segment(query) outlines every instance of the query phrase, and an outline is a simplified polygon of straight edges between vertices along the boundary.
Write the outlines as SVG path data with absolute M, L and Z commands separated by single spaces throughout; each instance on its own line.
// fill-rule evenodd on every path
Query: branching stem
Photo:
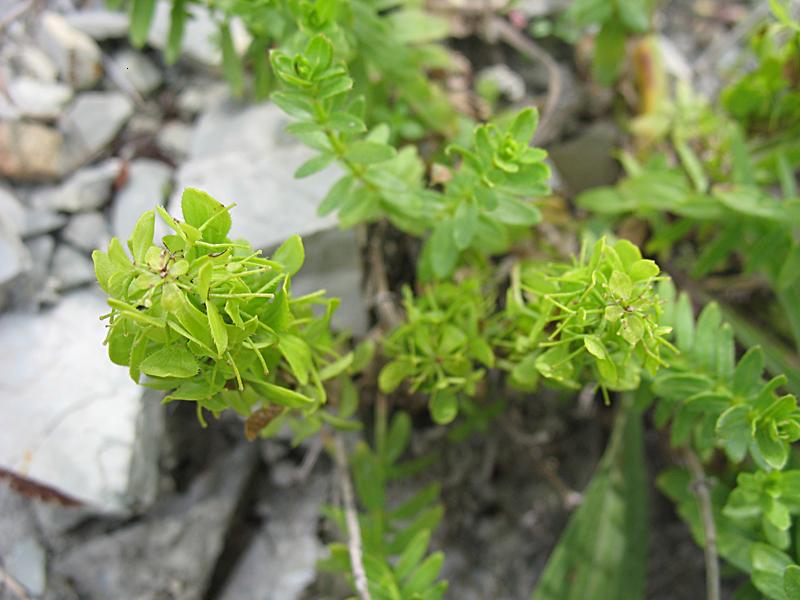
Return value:
M 357 592 L 361 600 L 372 600 L 369 590 L 363 562 L 363 550 L 361 532 L 356 510 L 353 486 L 349 473 L 345 449 L 342 437 L 336 433 L 333 438 L 333 443 L 338 476 L 341 488 L 344 511 L 348 534 L 348 546 L 352 571 Z
M 719 560 L 717 551 L 716 530 L 713 515 L 709 484 L 704 471 L 702 464 L 693 450 L 686 448 L 684 452 L 685 461 L 693 479 L 692 488 L 698 500 L 704 532 L 704 548 L 706 572 L 706 591 L 707 600 L 720 600 L 721 594 L 720 587 Z

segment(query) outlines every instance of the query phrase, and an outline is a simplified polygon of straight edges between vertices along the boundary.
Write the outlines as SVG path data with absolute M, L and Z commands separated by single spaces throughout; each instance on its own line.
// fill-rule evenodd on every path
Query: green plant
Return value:
M 406 392 L 422 397 L 435 424 L 449 425 L 452 443 L 485 429 L 517 398 L 530 402 L 545 387 L 568 393 L 597 390 L 618 414 L 606 454 L 537 585 L 534 598 L 643 598 L 645 575 L 646 497 L 641 414 L 652 406 L 656 425 L 664 428 L 689 469 L 668 469 L 657 480 L 706 552 L 709 600 L 718 599 L 717 557 L 750 576 L 737 597 L 794 600 L 800 587 L 797 461 L 792 445 L 800 438 L 800 414 L 795 357 L 732 309 L 708 300 L 712 292 L 697 288 L 710 273 L 758 274 L 768 283 L 758 305 L 760 323 L 787 323 L 800 347 L 797 154 L 778 129 L 793 126 L 792 78 L 775 78 L 776 63 L 784 70 L 796 59 L 796 26 L 778 1 L 771 4 L 781 23 L 756 44 L 760 63 L 724 93 L 721 111 L 683 87 L 647 106 L 631 123 L 635 149 L 620 154 L 627 174 L 617 185 L 589 190 L 575 200 L 590 218 L 577 224 L 582 250 L 574 257 L 557 255 L 533 230 L 543 219 L 540 200 L 550 193 L 545 151 L 531 146 L 539 115 L 530 108 L 474 126 L 467 134 L 437 86 L 420 74 L 420 67 L 441 63 L 441 48 L 426 44 L 444 33 L 441 23 L 407 4 L 321 1 L 211 4 L 220 23 L 224 68 L 235 90 L 246 80 L 227 28 L 234 17 L 242 19 L 253 38 L 248 57 L 260 82 L 268 81 L 267 48 L 275 42 L 269 61 L 278 86 L 272 100 L 295 120 L 287 129 L 317 153 L 295 173 L 302 178 L 337 162 L 345 173 L 320 202 L 320 213 L 337 213 L 342 226 L 380 222 L 420 241 L 415 283 L 404 287 L 401 323 L 384 323 L 378 342 L 356 345 L 330 331 L 330 317 L 338 302 L 319 293 L 294 298 L 290 280 L 303 263 L 303 243 L 292 237 L 267 260 L 245 242 L 229 240 L 230 210 L 196 189 L 184 191 L 182 222 L 157 209 L 173 233 L 153 244 L 154 212 L 143 215 L 126 250 L 118 240 L 94 256 L 98 279 L 110 298 L 108 348 L 112 361 L 129 366 L 134 379 L 167 392 L 167 400 L 196 401 L 199 415 L 231 408 L 244 417 L 246 437 L 269 436 L 286 424 L 297 441 L 318 433 L 336 458 L 345 504 L 326 511 L 347 538 L 331 545 L 325 568 L 345 574 L 358 598 L 442 599 L 448 586 L 439 578 L 444 556 L 429 549 L 432 532 L 444 517 L 436 483 L 397 504 L 392 493 L 403 478 L 428 471 L 428 458 L 402 460 L 412 434 L 412 418 L 402 409 L 389 416 L 387 398 L 409 409 Z M 601 81 L 613 82 L 622 70 L 627 35 L 650 29 L 650 2 L 580 0 L 566 16 L 579 26 L 598 26 L 594 72 Z M 357 442 L 348 455 L 342 432 L 361 428 L 360 396 L 374 412 L 373 443 Z M 646 254 L 614 231 L 624 218 L 647 225 Z M 144 40 L 152 2 L 134 0 L 133 40 Z M 430 153 L 406 142 L 434 131 L 439 138 Z M 175 1 L 173 23 L 177 42 L 186 3 Z M 669 273 L 682 283 L 687 266 L 696 280 L 679 295 Z M 695 304 L 707 304 L 695 319 Z

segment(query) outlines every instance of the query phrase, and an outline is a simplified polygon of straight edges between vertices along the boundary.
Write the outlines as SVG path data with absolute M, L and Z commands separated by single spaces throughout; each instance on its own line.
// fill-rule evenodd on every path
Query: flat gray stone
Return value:
M 110 239 L 107 222 L 104 216 L 97 212 L 78 213 L 72 217 L 62 233 L 63 239 L 75 247 L 86 252 L 90 252 L 97 248 L 105 249 Z
M 30 268 L 30 257 L 28 252 L 21 240 L 18 232 L 14 230 L 14 225 L 6 221 L 6 216 L 0 213 L 0 291 L 6 283 L 7 284 L 26 271 Z
M 156 142 L 158 148 L 177 163 L 185 160 L 189 154 L 194 130 L 191 126 L 180 121 L 172 121 L 167 123 L 162 127 L 157 135 Z
M 21 115 L 34 118 L 49 120 L 56 119 L 61 113 L 63 108 L 72 97 L 73 93 L 71 88 L 60 83 L 39 81 L 30 77 L 18 77 L 9 82 L 8 91 L 14 104 L 19 110 Z
M 613 184 L 617 179 L 620 167 L 614 156 L 620 132 L 612 122 L 598 121 L 587 128 L 577 137 L 552 146 L 548 150 L 552 161 L 566 186 L 571 193 L 577 193 L 592 187 Z
M 41 545 L 32 537 L 27 537 L 14 545 L 4 560 L 4 567 L 11 577 L 25 588 L 31 595 L 38 596 L 45 592 L 46 582 L 46 554 Z
M 37 39 L 42 49 L 46 52 L 56 65 L 61 75 L 62 79 L 75 89 L 84 89 L 94 86 L 99 80 L 103 73 L 101 52 L 97 44 L 88 36 L 71 25 L 61 14 L 46 11 L 37 16 Z
M 129 19 L 127 13 L 107 10 L 100 8 L 86 9 L 69 13 L 63 16 L 71 26 L 98 41 L 123 38 L 128 35 Z
M 21 235 L 25 228 L 27 217 L 27 211 L 18 199 L 13 190 L 6 186 L 0 184 L 0 214 L 6 224 L 17 233 Z
M 37 314 L 7 313 L 0 317 L 0 410 L 3 414 L 4 432 L 0 439 L 0 467 L 57 490 L 100 511 L 122 513 L 128 510 L 139 492 L 128 486 L 136 439 L 136 425 L 142 411 L 141 389 L 130 379 L 126 368 L 112 364 L 102 343 L 106 333 L 104 323 L 97 318 L 109 310 L 102 295 L 92 289 L 67 295 L 53 310 Z M 125 597 L 113 594 L 105 597 Z
M 232 214 L 233 220 L 232 237 L 244 237 L 256 247 L 265 248 L 279 244 L 292 234 L 307 235 L 336 226 L 336 216 L 319 217 L 316 208 L 330 187 L 341 174 L 335 166 L 300 181 L 293 178 L 294 171 L 315 153 L 282 131 L 289 119 L 275 106 L 270 104 L 242 106 L 226 102 L 207 111 L 200 117 L 192 142 L 191 157 L 177 172 L 177 186 L 169 205 L 170 212 L 179 213 L 180 195 L 185 187 L 196 187 L 204 190 L 224 204 L 238 203 Z
M 33 209 L 54 211 L 73 212 L 89 211 L 98 209 L 105 205 L 110 199 L 112 186 L 123 165 L 119 159 L 112 158 L 98 164 L 79 170 L 58 186 L 38 190 L 32 194 L 31 201 Z
M 26 218 L 24 228 L 21 234 L 23 238 L 36 236 L 58 230 L 66 224 L 67 218 L 63 215 L 52 211 L 44 210 L 31 209 L 26 211 Z
M 191 118 L 225 100 L 229 95 L 229 87 L 226 83 L 213 80 L 206 81 L 191 81 L 187 83 L 186 87 L 179 92 L 176 99 L 176 106 L 180 112 L 184 117 Z
M 60 119 L 59 126 L 64 135 L 65 143 L 63 162 L 63 168 L 69 171 L 93 159 L 109 145 L 132 115 L 134 110 L 132 102 L 120 92 L 86 92 L 77 96 L 73 103 L 68 107 Z
M 341 302 L 333 316 L 332 323 L 336 329 L 349 331 L 357 336 L 366 335 L 369 324 L 367 303 L 363 293 L 363 277 L 362 262 L 355 230 L 351 228 L 347 230 L 333 229 L 319 232 L 304 238 L 306 262 L 292 281 L 293 292 L 299 296 L 322 289 L 326 290 L 329 296 L 341 298 Z
M 10 59 L 12 63 L 19 72 L 34 78 L 39 81 L 53 83 L 57 81 L 58 75 L 58 70 L 56 66 L 46 53 L 36 44 L 28 42 L 21 42 L 14 45 Z
M 130 236 L 137 221 L 143 212 L 154 209 L 158 205 L 162 205 L 169 191 L 169 187 L 172 176 L 172 169 L 165 163 L 149 159 L 135 159 L 129 164 L 127 181 L 123 187 L 117 192 L 115 201 L 112 207 L 111 221 L 113 235 L 119 238 L 124 243 Z
M 113 66 L 117 71 L 118 75 L 126 79 L 134 90 L 143 96 L 147 96 L 163 83 L 163 77 L 160 71 L 152 61 L 143 54 L 131 49 L 123 49 L 116 53 L 112 58 Z
M 77 588 L 89 598 L 127 598 L 139 600 L 195 600 L 203 597 L 216 561 L 222 549 L 225 535 L 242 490 L 255 465 L 253 446 L 241 445 L 234 451 L 220 458 L 203 474 L 194 481 L 187 492 L 154 509 L 143 521 L 92 539 L 54 558 L 54 572 L 75 582 Z
M 316 574 L 316 563 L 322 556 L 323 548 L 317 534 L 317 525 L 330 483 L 328 476 L 312 475 L 305 484 L 288 488 L 273 488 L 260 504 L 265 523 L 235 568 L 228 582 L 220 596 L 220 600 L 299 600 L 308 586 L 314 581 Z
M 78 250 L 66 244 L 60 244 L 56 250 L 52 262 L 52 273 L 59 291 L 66 291 L 95 282 L 95 276 L 93 263 L 86 253 Z

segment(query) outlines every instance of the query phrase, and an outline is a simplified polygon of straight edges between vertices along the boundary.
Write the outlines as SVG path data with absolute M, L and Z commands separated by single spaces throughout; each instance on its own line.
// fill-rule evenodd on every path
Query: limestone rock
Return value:
M 127 13 L 106 10 L 101 8 L 76 11 L 65 15 L 65 19 L 76 29 L 96 40 L 101 41 L 127 37 L 129 25 L 129 19 Z
M 96 157 L 104 149 L 109 145 L 132 115 L 134 108 L 132 102 L 120 92 L 87 92 L 79 95 L 62 116 L 59 124 L 64 136 L 64 157 L 63 166 L 68 172 Z
M 138 219 L 144 211 L 151 210 L 163 203 L 167 195 L 169 186 L 172 176 L 172 169 L 167 165 L 161 162 L 149 159 L 136 159 L 131 162 L 128 169 L 128 175 L 126 183 L 118 192 L 112 208 L 111 218 L 113 235 L 120 238 L 123 242 L 129 238 Z
M 105 248 L 110 240 L 107 223 L 105 217 L 101 214 L 97 212 L 78 213 L 72 217 L 62 233 L 63 239 L 75 247 L 89 253 L 95 249 L 101 248 Z
M 0 438 L 0 467 L 52 488 L 97 510 L 117 513 L 127 511 L 137 496 L 137 490 L 129 489 L 129 478 L 134 455 L 137 422 L 142 410 L 140 388 L 130 379 L 126 368 L 112 364 L 102 343 L 106 333 L 104 324 L 98 317 L 108 311 L 104 298 L 92 289 L 68 295 L 50 311 L 39 314 L 7 313 L 0 317 L 0 411 L 3 415 L 3 434 Z
M 34 181 L 51 180 L 59 178 L 63 172 L 62 157 L 64 141 L 62 134 L 55 129 L 40 124 L 15 121 L 0 121 L 0 174 L 12 180 L 25 181 Z
M 147 96 L 160 86 L 163 82 L 163 78 L 161 72 L 146 55 L 131 49 L 123 49 L 114 55 L 113 60 L 114 67 L 118 72 L 120 76 L 124 77 L 135 91 L 143 96 Z
M 34 208 L 41 210 L 76 212 L 95 210 L 105 205 L 110 198 L 112 185 L 122 168 L 121 160 L 112 158 L 95 165 L 81 169 L 71 176 L 60 185 L 39 190 L 32 195 L 31 202 Z
M 62 15 L 45 10 L 37 19 L 38 28 L 37 37 L 41 48 L 47 53 L 57 66 L 63 80 L 76 89 L 85 89 L 94 86 L 99 80 L 103 73 L 101 52 L 94 40 L 71 25 Z
M 22 115 L 34 118 L 52 120 L 59 116 L 64 106 L 72 97 L 72 91 L 68 86 L 53 82 L 44 82 L 28 77 L 18 77 L 10 82 L 8 92 L 14 104 Z

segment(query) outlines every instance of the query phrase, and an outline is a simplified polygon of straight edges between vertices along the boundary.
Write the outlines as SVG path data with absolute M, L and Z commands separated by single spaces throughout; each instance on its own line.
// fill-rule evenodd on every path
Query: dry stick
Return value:
M 353 487 L 349 474 L 344 444 L 340 435 L 335 434 L 333 441 L 337 471 L 340 482 L 343 499 L 344 510 L 348 533 L 348 544 L 351 566 L 355 582 L 355 586 L 361 600 L 371 600 L 367 579 L 363 563 L 362 539 L 356 511 Z
M 369 245 L 369 260 L 374 289 L 374 303 L 380 320 L 388 329 L 392 329 L 399 325 L 403 319 L 389 289 L 388 279 L 382 253 L 381 240 L 385 235 L 387 226 L 386 221 L 381 221 L 373 235 Z
M 696 454 L 687 447 L 684 452 L 685 461 L 693 478 L 692 487 L 699 503 L 704 532 L 705 545 L 704 549 L 706 572 L 706 580 L 707 600 L 720 600 L 720 586 L 719 563 L 717 551 L 716 532 L 708 483 L 702 466 Z
M 532 40 L 510 24 L 507 20 L 500 17 L 492 17 L 488 22 L 488 32 L 490 36 L 496 35 L 504 42 L 522 54 L 535 61 L 540 61 L 548 71 L 549 79 L 547 96 L 539 127 L 533 139 L 532 143 L 547 137 L 551 133 L 549 129 L 552 125 L 553 119 L 562 91 L 562 79 L 558 64 L 547 52 Z

